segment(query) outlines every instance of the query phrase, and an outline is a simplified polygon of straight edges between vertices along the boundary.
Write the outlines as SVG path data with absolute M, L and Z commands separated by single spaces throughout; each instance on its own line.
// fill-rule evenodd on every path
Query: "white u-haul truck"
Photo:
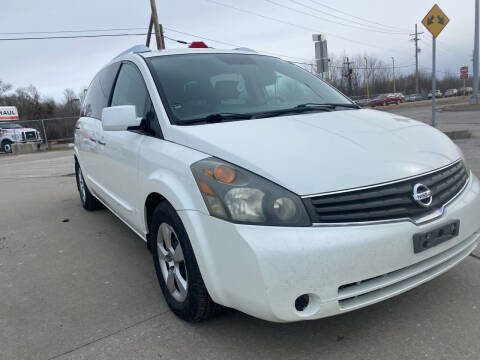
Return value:
M 22 143 L 31 142 L 40 143 L 42 140 L 38 131 L 32 128 L 26 128 L 15 121 L 19 121 L 18 109 L 14 106 L 0 106 L 0 152 L 8 153 L 12 152 L 12 145 L 15 143 Z

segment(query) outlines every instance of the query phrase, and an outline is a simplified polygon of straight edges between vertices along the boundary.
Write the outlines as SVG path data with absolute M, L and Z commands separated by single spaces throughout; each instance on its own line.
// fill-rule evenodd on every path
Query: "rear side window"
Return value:
M 103 108 L 107 107 L 111 91 L 120 63 L 115 63 L 105 68 L 96 75 L 89 87 L 83 104 L 81 117 L 82 116 L 95 118 L 100 120 Z
M 116 82 L 112 97 L 111 106 L 126 105 L 136 105 L 136 112 L 138 117 L 143 117 L 150 109 L 146 107 L 149 105 L 149 99 L 148 92 L 142 77 L 138 69 L 133 65 L 129 63 L 123 63 Z

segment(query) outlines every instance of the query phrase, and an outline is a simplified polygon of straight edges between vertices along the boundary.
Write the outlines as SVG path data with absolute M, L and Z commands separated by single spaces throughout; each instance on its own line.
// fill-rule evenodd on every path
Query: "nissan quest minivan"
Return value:
M 203 321 L 227 306 L 268 321 L 287 322 L 320 318 L 350 311 L 390 298 L 434 278 L 462 261 L 477 245 L 480 234 L 480 187 L 458 147 L 441 132 L 425 124 L 402 116 L 361 108 L 327 83 L 297 66 L 277 58 L 248 51 L 200 48 L 154 51 L 138 47 L 121 54 L 102 69 L 90 84 L 76 128 L 74 152 L 77 184 L 83 208 L 90 210 L 107 207 L 147 243 L 164 297 L 173 312 L 186 321 Z

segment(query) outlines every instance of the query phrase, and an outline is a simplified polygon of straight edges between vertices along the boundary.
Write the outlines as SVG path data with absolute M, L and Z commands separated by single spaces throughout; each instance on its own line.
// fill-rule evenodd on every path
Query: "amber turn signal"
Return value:
M 207 195 L 214 195 L 214 193 L 212 189 L 205 183 L 204 182 L 200 182 L 199 185 L 202 192 Z

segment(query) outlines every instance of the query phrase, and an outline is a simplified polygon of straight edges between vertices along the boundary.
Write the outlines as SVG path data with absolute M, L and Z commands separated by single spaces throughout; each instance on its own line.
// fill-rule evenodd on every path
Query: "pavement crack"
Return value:
M 81 345 L 75 347 L 60 354 L 54 355 L 53 357 L 49 357 L 48 360 L 54 360 L 71 353 L 75 351 L 103 340 L 118 334 L 124 331 L 146 322 L 153 319 L 160 317 L 169 312 L 170 312 L 170 310 L 166 310 L 166 311 L 156 314 L 143 320 L 139 321 L 124 328 L 118 330 L 112 333 L 105 335 Z

